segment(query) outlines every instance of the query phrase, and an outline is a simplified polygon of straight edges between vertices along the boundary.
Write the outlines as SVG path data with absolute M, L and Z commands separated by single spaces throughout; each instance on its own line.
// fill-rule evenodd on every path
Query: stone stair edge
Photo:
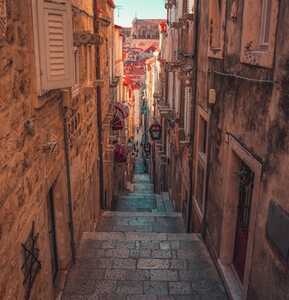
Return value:
M 123 217 L 182 217 L 182 215 L 181 213 L 173 212 L 130 212 L 112 211 L 104 211 L 101 216 L 104 217 L 110 217 L 114 216 Z
M 134 241 L 148 241 L 146 240 L 153 241 L 180 241 L 184 240 L 193 241 L 201 241 L 201 238 L 199 234 L 187 233 L 157 233 L 135 232 L 84 232 L 82 236 L 82 241 L 89 240 L 106 240 L 113 241 L 111 240 Z

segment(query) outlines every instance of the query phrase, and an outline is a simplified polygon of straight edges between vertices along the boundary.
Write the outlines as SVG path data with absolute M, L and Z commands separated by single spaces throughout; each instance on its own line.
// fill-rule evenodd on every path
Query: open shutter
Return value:
M 39 0 L 38 11 L 39 37 L 40 63 L 41 87 L 43 91 L 55 89 L 72 87 L 74 75 L 73 70 L 74 70 L 73 51 L 72 17 L 72 10 L 70 0 Z

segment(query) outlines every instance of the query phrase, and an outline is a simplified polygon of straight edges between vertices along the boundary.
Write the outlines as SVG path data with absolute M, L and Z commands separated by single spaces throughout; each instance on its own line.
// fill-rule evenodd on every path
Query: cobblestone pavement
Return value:
M 227 298 L 223 285 L 204 245 L 197 234 L 185 234 L 181 215 L 170 211 L 166 212 L 153 208 L 151 198 L 156 199 L 151 186 L 148 175 L 144 174 L 140 162 L 136 169 L 135 179 L 136 183 L 136 192 L 125 196 L 120 201 L 125 201 L 126 197 L 134 199 L 135 194 L 138 198 L 127 212 L 122 210 L 104 213 L 96 232 L 89 232 L 84 234 L 77 258 L 77 262 L 69 274 L 64 293 L 62 297 L 63 300 L 90 300 L 94 299 L 139 300 L 145 299 L 152 300 L 182 300 L 188 299 L 205 300 L 226 300 Z M 144 203 L 148 203 L 149 211 L 143 211 Z M 146 196 L 142 198 L 138 196 L 140 189 Z

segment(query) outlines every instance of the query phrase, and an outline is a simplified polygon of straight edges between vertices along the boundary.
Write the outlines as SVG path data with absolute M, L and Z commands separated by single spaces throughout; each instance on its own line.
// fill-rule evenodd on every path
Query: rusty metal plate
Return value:
M 288 236 L 289 228 L 289 214 L 285 210 L 275 203 L 276 202 L 271 201 L 268 214 L 267 229 L 267 236 L 270 241 L 275 247 L 279 252 L 281 256 L 285 261 L 289 262 L 289 234 Z

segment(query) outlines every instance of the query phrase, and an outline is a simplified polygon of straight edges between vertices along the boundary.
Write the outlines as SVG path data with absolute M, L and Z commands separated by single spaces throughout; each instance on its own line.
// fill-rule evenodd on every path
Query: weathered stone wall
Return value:
M 101 90 L 101 94 L 102 130 L 103 151 L 104 157 L 103 156 L 104 170 L 103 175 L 104 187 L 104 199 L 108 208 L 112 202 L 113 178 L 112 174 L 113 170 L 112 147 L 110 142 L 111 130 L 110 124 L 112 116 L 112 106 L 113 96 L 112 89 L 110 85 L 112 81 L 112 73 L 113 51 L 114 30 L 113 17 L 113 7 L 105 0 L 100 0 L 99 5 L 105 12 L 106 17 L 110 20 L 110 24 L 104 25 L 103 22 L 100 22 L 100 34 L 103 39 L 103 43 L 100 47 L 100 54 L 99 54 L 101 61 L 100 70 L 102 83 Z
M 289 181 L 288 160 L 289 141 L 288 132 L 288 50 L 288 22 L 289 10 L 285 0 L 281 2 L 277 32 L 275 63 L 273 70 L 240 63 L 242 26 L 243 1 L 239 1 L 239 5 L 236 19 L 230 18 L 233 1 L 227 1 L 227 8 L 225 56 L 224 60 L 209 59 L 210 78 L 208 86 L 200 85 L 204 89 L 214 88 L 217 92 L 217 102 L 212 108 L 209 141 L 211 149 L 210 154 L 211 158 L 208 194 L 208 208 L 207 217 L 209 237 L 215 255 L 219 256 L 222 238 L 222 226 L 224 201 L 226 184 L 225 177 L 228 155 L 226 141 L 226 132 L 234 135 L 245 148 L 262 163 L 263 169 L 260 192 L 257 205 L 257 212 L 256 229 L 254 235 L 254 247 L 248 294 L 248 299 L 287 299 L 289 282 L 288 262 L 282 261 L 277 252 L 271 245 L 266 236 L 266 228 L 269 204 L 273 200 L 282 207 L 285 211 L 289 212 L 288 194 L 286 187 Z M 236 74 L 251 78 L 273 80 L 275 83 L 261 83 L 213 74 L 214 71 Z
M 44 100 L 37 97 L 36 90 L 35 65 L 31 1 L 26 0 L 21 1 L 13 0 L 8 2 L 8 26 L 7 37 L 0 45 L 0 78 L 1 82 L 0 95 L 0 220 L 0 299 L 24 299 L 23 276 L 21 269 L 23 261 L 21 244 L 25 242 L 31 230 L 33 221 L 35 225 L 35 234 L 39 234 L 37 244 L 41 269 L 37 276 L 32 289 L 32 299 L 54 299 L 57 293 L 63 284 L 64 272 L 69 266 L 71 262 L 71 257 L 68 209 L 68 195 L 64 145 L 63 98 L 60 92 L 52 92 L 46 95 Z M 98 210 L 97 183 L 96 109 L 94 89 L 87 90 L 90 97 L 86 97 L 85 88 L 81 88 L 79 100 L 70 103 L 67 115 L 69 130 L 71 174 L 72 180 L 72 199 L 76 246 L 83 231 L 88 230 L 97 219 Z M 60 270 L 60 275 L 54 288 L 52 283 L 50 246 L 49 241 L 47 201 L 49 189 L 53 186 L 54 191 L 56 228 L 56 232 Z

